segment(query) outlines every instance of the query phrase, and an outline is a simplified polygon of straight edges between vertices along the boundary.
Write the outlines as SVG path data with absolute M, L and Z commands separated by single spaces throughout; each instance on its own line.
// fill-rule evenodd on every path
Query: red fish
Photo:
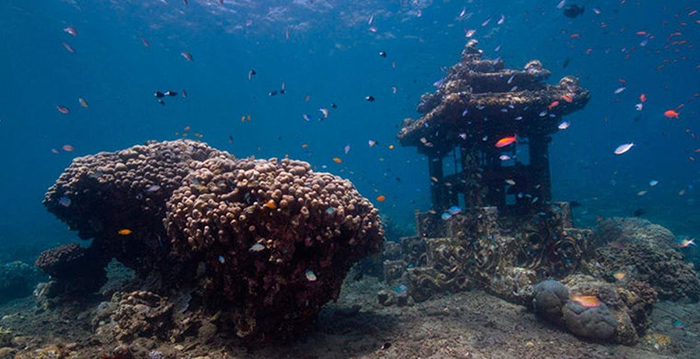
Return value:
M 77 36 L 78 35 L 78 31 L 73 27 L 69 27 L 71 26 L 64 28 L 63 31 L 73 36 Z
M 71 152 L 75 150 L 75 148 L 71 145 L 67 144 L 62 146 L 62 149 L 67 152 Z
M 548 110 L 552 110 L 552 109 L 560 104 L 560 102 L 558 101 L 554 101 L 548 106 Z
M 587 308 L 596 307 L 600 306 L 600 301 L 596 296 L 590 295 L 576 295 L 571 298 L 571 300 L 572 300 Z
M 639 97 L 640 102 L 644 103 L 645 101 L 646 103 L 647 98 L 645 94 L 643 92 Z
M 508 137 L 504 137 L 497 141 L 497 142 L 494 147 L 501 148 L 505 147 L 517 141 L 516 137 L 514 136 L 506 136 Z
M 70 111 L 67 107 L 59 105 L 56 106 L 56 107 L 59 112 L 63 114 L 69 114 L 70 112 Z
M 573 101 L 573 100 L 572 96 L 568 95 L 562 95 L 561 99 L 569 103 L 572 103 Z
M 679 118 L 679 114 L 680 115 L 677 111 L 673 110 L 668 110 L 664 112 L 664 116 L 668 118 Z

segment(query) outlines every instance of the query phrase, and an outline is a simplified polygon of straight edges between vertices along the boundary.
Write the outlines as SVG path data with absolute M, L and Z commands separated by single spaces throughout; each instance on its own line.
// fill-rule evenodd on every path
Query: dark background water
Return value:
M 649 219 L 667 226 L 679 235 L 695 236 L 699 233 L 698 162 L 691 160 L 698 145 L 692 135 L 697 128 L 700 85 L 699 52 L 700 14 L 690 14 L 698 5 L 692 1 L 581 1 L 586 12 L 575 20 L 564 17 L 554 1 L 225 1 L 223 7 L 215 1 L 128 1 L 32 1 L 5 0 L 0 3 L 0 151 L 3 165 L 0 174 L 0 248 L 50 246 L 76 237 L 41 207 L 43 194 L 75 156 L 117 150 L 148 140 L 178 139 L 185 126 L 203 135 L 203 141 L 241 157 L 292 157 L 308 161 L 320 171 L 328 171 L 352 180 L 363 194 L 372 199 L 381 194 L 388 199 L 376 205 L 401 230 L 410 231 L 414 208 L 429 209 L 429 184 L 426 161 L 412 148 L 400 148 L 395 137 L 403 118 L 418 116 L 414 109 L 422 93 L 433 90 L 431 84 L 442 77 L 441 67 L 454 65 L 467 39 L 464 30 L 473 29 L 487 57 L 501 57 L 509 67 L 521 67 L 530 59 L 540 59 L 552 72 L 551 83 L 568 74 L 578 76 L 593 95 L 586 109 L 568 117 L 572 127 L 555 135 L 550 154 L 555 199 L 581 202 L 575 213 L 580 225 L 594 225 L 597 216 L 630 216 L 635 209 L 644 208 Z M 154 101 L 154 90 L 186 90 L 189 97 L 168 98 L 164 107 Z M 637 144 L 630 152 L 617 157 L 612 150 L 626 141 Z M 318 121 L 320 107 L 330 108 L 331 102 L 338 105 L 324 122 Z M 679 120 L 668 120 L 662 113 L 681 105 Z M 641 113 L 633 108 L 642 92 L 649 98 Z M 267 94 L 285 82 L 288 93 L 272 97 Z M 65 144 L 74 145 L 75 152 L 51 153 Z M 73 38 L 62 29 L 73 25 L 80 34 Z M 638 30 L 653 35 L 645 47 Z M 55 110 L 59 104 L 72 110 L 67 116 Z M 195 59 L 189 63 L 179 53 L 189 51 Z M 246 76 L 252 67 L 259 74 L 250 82 Z M 77 98 L 84 97 L 91 107 L 82 109 Z M 77 52 L 68 53 L 61 42 L 69 43 Z M 622 78 L 627 90 L 615 95 Z M 305 123 L 303 113 L 311 114 L 314 120 Z M 251 115 L 251 122 L 241 122 L 242 115 Z M 363 100 L 368 94 L 377 99 L 372 103 Z M 651 179 L 660 181 L 656 187 L 648 187 Z M 333 163 L 333 157 L 342 157 L 343 164 Z M 378 57 L 378 51 L 387 51 L 387 58 Z M 147 39 L 151 47 L 144 47 L 141 37 Z M 380 142 L 371 149 L 367 140 Z M 502 14 L 506 22 L 496 24 Z

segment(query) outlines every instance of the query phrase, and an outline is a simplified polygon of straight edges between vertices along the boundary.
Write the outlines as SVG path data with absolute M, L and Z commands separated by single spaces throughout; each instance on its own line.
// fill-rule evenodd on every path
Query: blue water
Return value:
M 186 126 L 203 135 L 203 141 L 241 157 L 252 156 L 263 158 L 288 156 L 309 161 L 318 171 L 328 171 L 352 180 L 362 194 L 372 199 L 384 194 L 386 201 L 375 204 L 400 230 L 410 232 L 414 210 L 430 208 L 427 162 L 414 148 L 401 148 L 395 138 L 403 118 L 419 116 L 414 109 L 422 93 L 433 90 L 432 83 L 444 76 L 441 68 L 455 64 L 466 41 L 465 32 L 473 28 L 486 57 L 501 57 L 509 67 L 520 68 L 530 59 L 539 59 L 552 72 L 551 83 L 568 74 L 578 76 L 593 96 L 586 108 L 568 117 L 572 127 L 555 135 L 550 153 L 554 198 L 581 202 L 575 213 L 580 225 L 594 225 L 597 216 L 630 216 L 637 207 L 646 209 L 646 218 L 667 226 L 679 235 L 699 236 L 698 161 L 691 160 L 699 146 L 691 134 L 697 129 L 700 74 L 699 66 L 700 14 L 688 15 L 698 4 L 692 1 L 583 1 L 587 11 L 575 20 L 564 17 L 554 1 L 428 1 L 347 1 L 333 0 L 259 1 L 225 0 L 222 6 L 216 0 L 164 1 L 33 1 L 5 0 L 0 3 L 0 151 L 3 169 L 0 173 L 0 247 L 25 246 L 47 247 L 76 237 L 41 207 L 42 195 L 74 157 L 104 151 L 113 151 L 150 140 L 176 139 Z M 152 92 L 185 89 L 189 97 L 165 98 L 166 106 L 157 103 Z M 636 147 L 622 156 L 612 154 L 616 146 L 633 141 Z M 679 120 L 669 120 L 662 114 L 681 105 Z M 649 98 L 641 112 L 634 110 L 641 92 Z M 267 92 L 278 89 L 285 82 L 287 94 L 270 97 Z M 66 144 L 74 146 L 75 152 L 51 153 Z M 640 30 L 652 35 L 645 47 L 639 45 L 646 37 L 635 34 Z M 329 108 L 329 118 L 321 122 L 319 108 Z M 75 38 L 62 30 L 70 25 L 79 31 Z M 60 114 L 56 105 L 68 106 L 70 114 Z M 180 55 L 185 50 L 195 59 L 190 63 Z M 79 96 L 89 102 L 89 108 L 80 107 Z M 252 68 L 258 73 L 250 82 L 247 75 Z M 627 89 L 618 95 L 612 92 L 623 85 Z M 68 53 L 62 41 L 76 49 Z M 241 122 L 241 116 L 251 115 L 251 121 Z M 370 149 L 367 140 L 379 141 Z M 660 181 L 650 189 L 649 180 Z M 306 123 L 303 113 L 314 118 Z M 364 101 L 369 94 L 377 101 Z

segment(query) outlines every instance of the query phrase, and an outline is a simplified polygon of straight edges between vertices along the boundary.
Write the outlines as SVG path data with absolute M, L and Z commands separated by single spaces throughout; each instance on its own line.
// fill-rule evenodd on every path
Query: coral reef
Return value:
M 35 285 L 39 282 L 40 276 L 36 269 L 29 265 L 20 261 L 16 261 L 0 265 L 0 304 L 13 299 L 24 297 L 31 295 Z
M 598 260 L 604 268 L 604 272 L 609 276 L 617 272 L 623 272 L 628 280 L 637 280 L 649 283 L 658 294 L 660 299 L 681 300 L 685 299 L 696 301 L 700 299 L 700 281 L 692 263 L 687 262 L 677 248 L 673 234 L 665 228 L 643 219 L 635 218 L 616 218 L 603 221 L 594 230 L 598 252 Z
M 82 247 L 76 243 L 72 243 L 44 251 L 35 261 L 35 266 L 44 273 L 50 276 L 52 280 L 46 288 L 44 288 L 46 297 L 51 298 L 63 294 L 82 294 L 91 293 L 97 291 L 107 280 L 106 273 L 104 269 L 106 265 L 104 257 L 92 255 L 95 253 L 90 249 Z
M 166 313 L 152 314 L 145 308 L 162 305 L 149 302 L 159 295 L 171 297 L 191 296 L 207 310 L 218 311 L 231 323 L 239 337 L 249 340 L 285 337 L 314 319 L 323 304 L 337 297 L 345 275 L 353 264 L 381 247 L 383 230 L 377 211 L 367 199 L 361 196 L 350 182 L 330 174 L 312 172 L 309 163 L 287 159 L 254 160 L 239 159 L 201 143 L 189 141 L 173 141 L 137 146 L 121 151 L 77 158 L 48 191 L 44 205 L 84 238 L 94 238 L 89 248 L 72 245 L 46 251 L 37 262 L 37 266 L 60 282 L 82 271 L 93 273 L 93 277 L 86 276 L 85 283 L 101 283 L 107 263 L 113 258 L 134 270 L 143 288 L 155 292 L 144 296 L 129 295 L 136 303 L 119 303 L 124 315 L 118 317 L 145 316 L 136 307 L 143 309 L 148 317 L 162 318 Z M 125 337 L 158 331 L 131 324 L 113 318 Z
M 372 204 L 357 193 L 351 183 L 329 174 L 312 172 L 308 163 L 291 160 L 238 160 L 212 159 L 202 163 L 202 167 L 185 178 L 184 185 L 174 192 L 168 203 L 167 227 L 176 257 L 188 257 L 206 265 L 208 271 L 198 279 L 210 297 L 220 297 L 236 306 L 237 330 L 241 337 L 256 332 L 288 331 L 280 323 L 293 327 L 311 320 L 326 301 L 337 297 L 345 275 L 352 265 L 367 254 L 378 251 L 382 240 L 382 228 Z

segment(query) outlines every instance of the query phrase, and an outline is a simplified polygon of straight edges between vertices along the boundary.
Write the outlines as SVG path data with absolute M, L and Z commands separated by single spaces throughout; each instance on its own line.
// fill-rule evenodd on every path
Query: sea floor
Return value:
M 385 287 L 375 278 L 366 276 L 363 280 L 346 283 L 337 302 L 328 304 L 323 310 L 314 329 L 303 339 L 291 345 L 276 345 L 253 350 L 229 347 L 226 338 L 218 334 L 203 340 L 195 336 L 179 343 L 159 342 L 144 337 L 127 344 L 137 353 L 161 352 L 164 358 L 309 358 L 595 358 L 697 358 L 700 351 L 700 304 L 658 303 L 652 318 L 653 323 L 647 336 L 634 347 L 583 341 L 538 319 L 523 307 L 512 304 L 479 290 L 458 293 L 403 307 L 385 307 L 377 304 L 376 292 Z M 101 358 L 113 350 L 114 344 L 103 344 L 94 335 L 89 314 L 92 307 L 71 307 L 50 311 L 38 310 L 32 297 L 11 302 L 0 307 L 0 330 L 11 331 L 10 343 L 0 343 L 0 358 L 39 358 L 40 348 L 45 353 L 56 345 L 62 347 L 66 358 Z

